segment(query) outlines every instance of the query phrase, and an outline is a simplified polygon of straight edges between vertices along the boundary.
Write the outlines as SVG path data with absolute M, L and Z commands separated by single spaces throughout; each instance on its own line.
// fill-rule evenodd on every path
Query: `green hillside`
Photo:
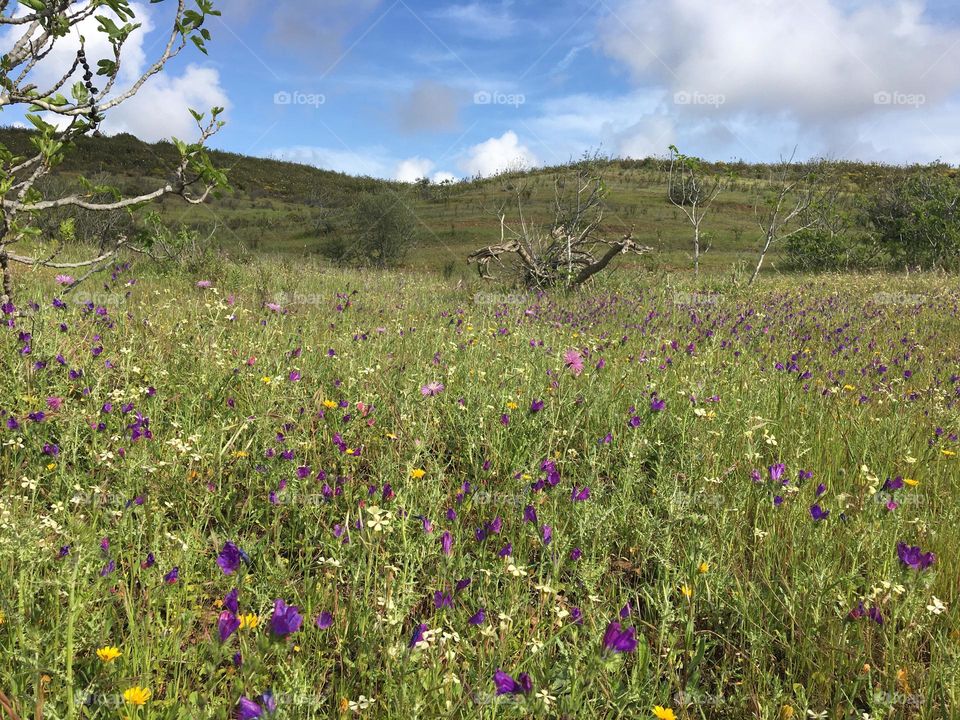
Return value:
M 335 240 L 350 242 L 349 211 L 360 193 L 389 189 L 398 192 L 420 221 L 422 239 L 407 263 L 459 274 L 466 271 L 465 256 L 473 249 L 498 240 L 499 226 L 492 210 L 519 183 L 525 183 L 531 194 L 524 210 L 534 222 L 550 218 L 554 176 L 564 168 L 552 168 L 443 185 L 428 184 L 410 185 L 363 177 L 354 177 L 305 165 L 213 151 L 214 163 L 228 170 L 233 190 L 201 207 L 189 206 L 175 198 L 167 198 L 155 206 L 169 226 L 185 225 L 206 235 L 214 231 L 215 242 L 227 253 L 241 250 L 292 255 L 321 255 L 325 245 Z M 632 231 L 637 238 L 659 250 L 654 262 L 665 268 L 688 268 L 689 225 L 666 196 L 667 175 L 664 160 L 603 160 L 609 192 L 606 231 L 611 236 Z M 118 187 L 124 193 L 148 192 L 171 173 L 177 153 L 170 143 L 147 144 L 125 133 L 114 137 L 82 138 L 46 184 L 58 192 L 76 188 L 78 176 Z M 760 238 L 754 215 L 754 197 L 770 172 L 769 166 L 734 163 L 708 166 L 711 171 L 734 173 L 736 179 L 728 192 L 721 196 L 703 227 L 714 248 L 703 258 L 706 269 L 725 269 L 752 258 Z M 917 169 L 858 163 L 838 163 L 835 167 L 842 180 L 846 203 L 853 208 L 859 198 L 882 181 Z M 0 142 L 16 154 L 28 152 L 29 131 L 9 128 L 0 130 Z M 957 169 L 938 165 L 939 171 L 956 177 Z M 773 254 L 771 266 L 776 267 L 777 257 Z

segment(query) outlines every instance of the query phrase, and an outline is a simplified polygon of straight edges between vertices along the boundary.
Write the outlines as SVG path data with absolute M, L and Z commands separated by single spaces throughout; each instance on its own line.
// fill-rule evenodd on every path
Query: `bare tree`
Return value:
M 81 192 L 49 198 L 37 184 L 59 164 L 75 139 L 98 132 L 106 113 L 133 97 L 153 75 L 158 73 L 191 42 L 203 53 L 210 33 L 203 25 L 208 16 L 220 15 L 210 0 L 175 0 L 176 9 L 170 21 L 171 29 L 161 52 L 140 76 L 125 86 L 119 86 L 124 58 L 121 50 L 138 27 L 130 0 L 31 0 L 10 6 L 9 0 L 0 0 L 0 28 L 13 30 L 13 44 L 2 56 L 0 67 L 0 110 L 22 106 L 35 130 L 31 139 L 34 150 L 26 157 L 17 157 L 0 145 L 0 270 L 2 274 L 1 302 L 8 305 L 14 294 L 11 264 L 62 269 L 89 269 L 70 289 L 103 267 L 130 242 L 123 234 L 109 240 L 109 246 L 93 258 L 76 262 L 58 262 L 61 244 L 32 256 L 13 253 L 11 247 L 26 240 L 41 241 L 36 219 L 38 213 L 66 208 L 111 212 L 135 207 L 168 195 L 176 195 L 193 204 L 203 203 L 214 189 L 226 186 L 226 175 L 213 166 L 203 145 L 224 125 L 219 118 L 223 108 L 213 108 L 210 118 L 191 110 L 199 129 L 199 139 L 193 143 L 173 139 L 180 157 L 168 180 L 150 192 L 131 197 L 102 198 L 110 189 L 89 184 Z M 66 67 L 55 68 L 57 80 L 42 85 L 38 68 L 48 71 L 51 50 L 72 41 L 79 37 L 79 47 Z M 110 57 L 88 59 L 87 42 L 80 30 L 99 33 L 110 45 Z M 94 86 L 94 64 L 103 86 Z
M 652 248 L 637 244 L 629 233 L 614 241 L 601 236 L 607 190 L 601 175 L 590 162 L 581 162 L 568 175 L 556 177 L 554 183 L 553 218 L 548 227 L 533 220 L 525 207 L 533 192 L 524 181 L 507 187 L 508 197 L 494 210 L 500 225 L 500 243 L 473 252 L 468 258 L 468 263 L 476 263 L 482 278 L 497 279 L 491 270 L 493 262 L 502 269 L 519 271 L 523 286 L 540 288 L 558 285 L 576 288 L 607 267 L 617 255 L 629 253 L 642 254 L 652 252 Z M 508 268 L 504 260 L 512 264 Z
M 761 245 L 756 266 L 748 284 L 752 285 L 758 277 L 768 253 L 773 246 L 799 233 L 816 226 L 824 214 L 825 208 L 834 204 L 839 191 L 835 184 L 821 185 L 820 179 L 827 167 L 826 162 L 800 166 L 794 164 L 796 150 L 788 159 L 783 160 L 771 169 L 769 181 L 765 187 L 758 190 L 754 210 L 757 223 L 762 233 Z
M 668 184 L 668 195 L 671 202 L 683 212 L 693 229 L 693 259 L 695 275 L 699 275 L 700 258 L 710 250 L 712 245 L 708 243 L 707 247 L 701 250 L 701 241 L 704 237 L 701 228 L 704 220 L 718 196 L 726 189 L 729 177 L 722 175 L 709 176 L 698 158 L 683 155 L 676 146 L 671 145 Z

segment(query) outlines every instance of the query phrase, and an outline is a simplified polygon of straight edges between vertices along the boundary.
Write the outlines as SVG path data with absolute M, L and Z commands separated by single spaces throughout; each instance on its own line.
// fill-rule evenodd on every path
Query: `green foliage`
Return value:
M 922 269 L 939 268 L 953 270 L 960 269 L 960 181 L 932 170 L 928 170 L 913 176 L 894 180 L 881 186 L 865 203 L 864 213 L 879 245 L 887 252 L 892 266 Z
M 419 235 L 418 219 L 401 195 L 393 191 L 363 195 L 358 198 L 352 213 L 353 242 L 347 250 L 345 260 L 354 264 L 382 268 L 395 267 L 403 262 L 409 251 L 416 246 Z

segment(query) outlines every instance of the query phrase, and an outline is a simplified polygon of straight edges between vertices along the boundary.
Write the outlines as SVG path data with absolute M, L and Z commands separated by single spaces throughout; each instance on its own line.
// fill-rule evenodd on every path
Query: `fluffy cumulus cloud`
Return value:
M 855 6 L 835 0 L 814 0 L 775 2 L 768 0 L 729 0 L 723 3 L 704 3 L 691 0 L 624 0 L 604 22 L 601 42 L 608 53 L 625 64 L 637 81 L 663 84 L 696 106 L 697 96 L 721 96 L 726 105 L 736 109 L 791 113 L 816 120 L 876 110 L 875 95 L 885 93 L 924 96 L 928 102 L 938 102 L 960 87 L 960 30 L 932 24 L 924 14 L 924 4 L 915 0 L 886 1 Z
M 469 148 L 464 154 L 459 163 L 460 168 L 469 176 L 479 175 L 485 177 L 491 176 L 504 171 L 532 167 L 539 164 L 539 160 L 529 148 L 521 143 L 516 133 L 512 131 L 508 131 L 498 138 L 492 138 Z
M 394 177 L 397 181 L 411 183 L 423 178 L 428 177 L 435 166 L 431 160 L 418 157 L 414 157 L 401 161 L 398 165 Z
M 189 112 L 190 107 L 205 112 L 214 106 L 229 107 L 230 103 L 217 70 L 190 64 L 179 73 L 169 66 L 161 73 L 150 78 L 135 96 L 107 112 L 102 128 L 105 133 L 128 132 L 150 142 L 175 136 L 191 140 L 196 134 L 196 124 Z M 158 35 L 169 31 L 165 21 L 171 19 L 157 7 L 135 2 L 130 4 L 141 27 L 133 32 L 124 46 L 120 73 L 114 94 L 124 92 L 136 81 L 155 59 L 147 50 L 157 53 L 163 44 L 152 42 L 151 32 L 155 30 Z M 104 35 L 95 30 L 99 22 L 91 18 L 80 23 L 72 34 L 60 40 L 31 73 L 29 81 L 41 88 L 50 87 L 74 61 L 79 45 L 78 36 L 86 37 L 86 53 L 92 67 L 100 58 L 113 58 L 113 51 Z M 9 47 L 24 29 L 15 27 L 0 37 L 0 46 Z M 68 83 L 68 87 L 81 78 L 82 72 L 78 71 Z M 98 75 L 94 82 L 105 82 Z M 185 52 L 190 53 L 191 44 Z
M 676 124 L 672 134 L 715 142 L 712 154 L 720 147 L 753 161 L 770 149 L 770 123 L 790 128 L 804 155 L 820 153 L 871 159 L 883 154 L 890 135 L 900 128 L 901 148 L 890 161 L 906 156 L 929 161 L 955 151 L 960 131 L 943 128 L 943 113 L 960 91 L 960 27 L 932 19 L 923 0 L 883 0 L 871 3 L 846 0 L 732 0 L 722 3 L 705 3 L 694 0 L 620 0 L 599 24 L 601 48 L 627 70 L 638 87 L 660 90 L 670 119 L 654 113 L 637 125 L 635 137 L 622 140 L 631 153 L 643 150 L 650 136 L 670 136 L 669 122 Z

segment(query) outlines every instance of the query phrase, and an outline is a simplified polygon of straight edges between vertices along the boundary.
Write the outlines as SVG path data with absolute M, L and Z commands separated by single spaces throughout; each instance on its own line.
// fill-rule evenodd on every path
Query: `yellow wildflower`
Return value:
M 96 653 L 97 657 L 104 663 L 110 663 L 122 655 L 121 651 L 117 647 L 111 646 L 106 646 L 97 650 Z
M 259 624 L 259 617 L 254 613 L 247 613 L 249 614 L 244 614 L 239 617 L 240 622 L 239 629 L 243 630 L 247 629 L 252 630 L 256 628 Z
M 137 706 L 142 706 L 148 701 L 152 694 L 149 689 L 136 686 L 124 691 L 123 696 L 125 701 L 129 704 Z
M 676 717 L 672 709 L 659 706 L 654 706 L 652 711 L 655 717 L 659 720 L 676 720 Z
M 422 469 L 418 468 L 410 471 L 410 476 L 415 479 L 420 479 L 424 477 L 426 473 L 426 471 Z
M 707 573 L 710 569 L 709 563 L 705 562 L 701 562 L 698 567 L 698 572 L 702 574 Z

